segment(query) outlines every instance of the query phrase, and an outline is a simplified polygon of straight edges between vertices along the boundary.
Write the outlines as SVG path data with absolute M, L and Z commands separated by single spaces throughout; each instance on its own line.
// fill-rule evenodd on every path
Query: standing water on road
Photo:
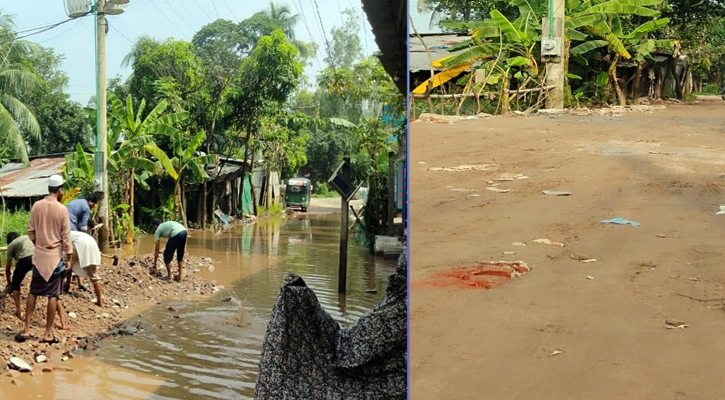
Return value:
M 351 241 L 348 253 L 347 296 L 337 295 L 337 280 L 340 221 L 339 215 L 299 215 L 295 218 L 235 227 L 224 233 L 192 232 L 188 238 L 187 252 L 195 256 L 208 256 L 217 261 L 215 267 L 198 271 L 198 275 L 226 288 L 212 297 L 192 302 L 172 299 L 154 305 L 132 320 L 140 320 L 147 329 L 146 333 L 106 340 L 94 356 L 80 356 L 69 362 L 76 372 L 48 374 L 20 384 L 25 388 L 11 388 L 0 395 L 16 398 L 75 398 L 74 393 L 87 393 L 92 398 L 119 399 L 180 399 L 201 398 L 240 399 L 253 397 L 259 359 L 266 326 L 278 292 L 289 271 L 301 276 L 315 292 L 323 308 L 344 326 L 351 324 L 378 303 L 384 294 L 388 276 L 394 273 L 395 261 L 372 257 L 365 249 L 357 247 Z M 148 237 L 132 250 L 136 254 L 147 254 L 153 251 L 153 237 Z

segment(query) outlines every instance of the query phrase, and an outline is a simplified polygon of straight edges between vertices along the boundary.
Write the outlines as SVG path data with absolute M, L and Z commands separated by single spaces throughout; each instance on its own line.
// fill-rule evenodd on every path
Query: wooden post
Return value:
M 395 152 L 388 152 L 388 213 L 387 217 L 388 231 L 389 236 L 393 236 L 395 231 L 394 227 L 395 207 L 395 189 L 396 185 L 395 176 Z
M 348 229 L 349 213 L 348 208 L 349 203 L 347 199 L 341 196 L 341 231 L 340 242 L 339 265 L 339 272 L 338 293 L 346 293 L 346 281 L 347 259 Z M 350 172 L 350 157 L 344 157 L 344 164 L 340 173 L 345 176 L 349 176 Z

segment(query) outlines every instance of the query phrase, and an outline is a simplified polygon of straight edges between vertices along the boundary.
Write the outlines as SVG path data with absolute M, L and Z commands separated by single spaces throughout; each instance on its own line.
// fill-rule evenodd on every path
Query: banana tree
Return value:
M 622 25 L 618 16 L 611 18 L 612 23 L 607 35 L 614 35 L 619 43 L 617 47 L 611 46 L 613 41 L 601 40 L 593 40 L 585 42 L 571 49 L 571 54 L 579 56 L 596 49 L 607 47 L 609 52 L 613 54 L 608 71 L 609 81 L 614 88 L 620 105 L 626 105 L 626 94 L 618 83 L 616 70 L 618 61 L 622 58 L 631 59 L 637 63 L 637 69 L 634 96 L 635 100 L 638 95 L 638 82 L 643 64 L 647 61 L 652 62 L 651 53 L 657 49 L 672 49 L 675 43 L 671 40 L 659 40 L 644 37 L 649 33 L 666 26 L 669 22 L 668 17 L 649 21 L 637 27 L 627 34 L 623 33 Z M 604 28 L 599 24 L 600 29 Z
M 127 96 L 125 105 L 113 92 L 109 93 L 111 118 L 118 127 L 110 138 L 109 143 L 117 143 L 119 139 L 123 140 L 117 151 L 109 152 L 109 172 L 118 175 L 123 183 L 122 198 L 121 203 L 130 205 L 127 210 L 130 220 L 134 222 L 134 184 L 138 183 L 144 190 L 150 190 L 146 181 L 148 177 L 165 172 L 174 179 L 179 178 L 171 161 L 164 151 L 159 148 L 155 141 L 154 135 L 179 135 L 178 124 L 188 118 L 189 112 L 182 111 L 163 115 L 169 104 L 163 100 L 142 119 L 146 103 L 143 98 L 135 111 L 131 95 Z M 127 232 L 127 242 L 132 240 L 132 232 Z M 156 158 L 154 162 L 151 157 Z
M 482 91 L 485 86 L 500 83 L 502 94 L 501 99 L 502 111 L 506 112 L 509 99 L 508 90 L 512 74 L 520 83 L 519 88 L 523 88 L 538 76 L 539 68 L 535 50 L 541 35 L 541 26 L 534 14 L 530 12 L 523 14 L 512 22 L 497 10 L 491 10 L 491 18 L 480 22 L 466 23 L 447 23 L 443 26 L 458 29 L 469 29 L 472 38 L 448 50 L 452 52 L 462 51 L 458 54 L 433 61 L 433 67 L 443 70 L 416 88 L 412 93 L 424 93 L 427 86 L 436 87 L 474 66 L 485 71 L 488 75 L 476 85 L 472 85 L 473 74 L 469 75 L 465 90 Z
M 188 226 L 186 211 L 186 202 L 183 189 L 183 183 L 202 183 L 209 179 L 206 169 L 206 165 L 211 164 L 216 164 L 218 160 L 218 155 L 206 155 L 198 153 L 199 148 L 204 142 L 207 134 L 203 131 L 199 131 L 186 145 L 183 135 L 178 131 L 171 135 L 173 156 L 169 160 L 174 173 L 170 174 L 174 180 L 175 185 L 174 192 L 174 205 L 179 212 L 184 226 Z

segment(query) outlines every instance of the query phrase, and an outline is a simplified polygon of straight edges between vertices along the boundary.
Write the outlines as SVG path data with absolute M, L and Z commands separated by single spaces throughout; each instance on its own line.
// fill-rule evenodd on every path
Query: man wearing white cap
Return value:
M 61 322 L 63 322 L 64 312 L 59 298 L 62 288 L 63 275 L 66 268 L 66 261 L 70 261 L 73 251 L 70 233 L 70 220 L 67 210 L 60 201 L 62 197 L 64 180 L 59 175 L 52 175 L 48 181 L 48 195 L 34 204 L 31 211 L 28 223 L 28 236 L 35 246 L 35 250 L 32 257 L 33 264 L 31 285 L 27 301 L 25 323 L 23 331 L 17 334 L 15 338 L 17 342 L 22 342 L 30 338 L 30 326 L 36 303 L 36 296 L 48 297 L 46 327 L 41 343 L 57 343 L 58 339 L 52 334 L 52 330 L 56 309 L 60 314 Z

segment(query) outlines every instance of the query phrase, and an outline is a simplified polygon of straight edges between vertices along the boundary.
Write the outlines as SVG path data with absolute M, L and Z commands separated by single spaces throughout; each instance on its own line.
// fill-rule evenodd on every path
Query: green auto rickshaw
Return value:
M 310 202 L 312 186 L 310 180 L 305 178 L 293 178 L 288 180 L 286 187 L 284 200 L 286 208 L 299 208 L 302 212 L 306 212 L 309 206 Z

